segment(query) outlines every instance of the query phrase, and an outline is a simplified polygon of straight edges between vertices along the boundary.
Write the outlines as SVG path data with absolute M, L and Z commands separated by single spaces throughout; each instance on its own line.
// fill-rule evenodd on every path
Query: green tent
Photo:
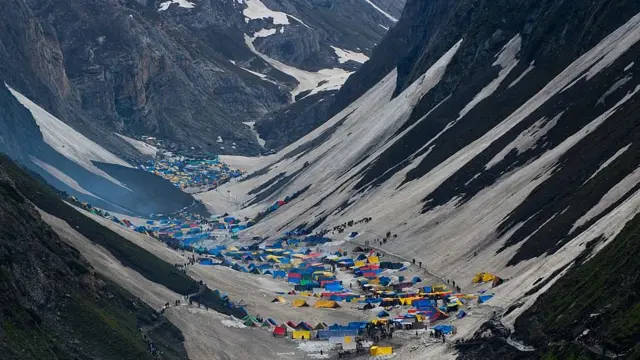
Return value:
M 242 320 L 245 326 L 252 327 L 256 327 L 260 325 L 260 321 L 258 321 L 258 319 L 250 315 L 246 315 Z

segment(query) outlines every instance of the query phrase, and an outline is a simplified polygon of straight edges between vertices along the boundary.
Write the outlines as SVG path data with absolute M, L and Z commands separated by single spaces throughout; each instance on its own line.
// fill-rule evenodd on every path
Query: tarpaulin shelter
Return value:
M 381 318 L 386 317 L 390 316 L 389 315 L 389 313 L 383 310 L 381 311 L 377 314 L 377 317 Z
M 199 264 L 202 265 L 214 265 L 213 260 L 208 258 L 204 258 L 206 259 L 200 259 Z
M 242 319 L 245 326 L 252 327 L 257 327 L 260 325 L 260 321 L 258 321 L 258 319 L 250 315 L 247 315 Z
M 390 355 L 394 352 L 392 347 L 387 347 L 377 346 L 375 345 L 370 347 L 370 355 L 373 356 L 381 356 Z
M 304 330 L 311 331 L 313 330 L 313 326 L 309 324 L 304 322 L 300 322 L 300 323 L 296 325 L 296 330 Z
M 483 294 L 478 296 L 478 301 L 480 304 L 484 303 L 490 299 L 495 295 L 491 294 Z
M 433 327 L 432 328 L 432 329 L 437 330 L 445 334 L 451 334 L 455 331 L 455 327 L 453 325 L 447 324 L 439 324 Z

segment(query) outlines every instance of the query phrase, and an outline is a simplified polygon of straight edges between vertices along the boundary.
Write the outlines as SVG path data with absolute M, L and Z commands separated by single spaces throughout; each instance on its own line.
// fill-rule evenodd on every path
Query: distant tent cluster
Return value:
M 140 165 L 141 169 L 167 179 L 175 186 L 182 189 L 194 187 L 215 186 L 221 185 L 233 178 L 241 177 L 242 173 L 240 171 L 229 168 L 226 164 L 222 163 L 217 156 L 210 158 L 190 158 L 182 156 L 171 155 L 161 158 L 157 158 Z

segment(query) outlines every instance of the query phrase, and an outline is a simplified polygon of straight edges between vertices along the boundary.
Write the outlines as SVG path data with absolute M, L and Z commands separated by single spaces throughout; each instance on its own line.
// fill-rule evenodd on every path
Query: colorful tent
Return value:
M 370 355 L 373 356 L 381 356 L 390 355 L 394 352 L 392 347 L 387 347 L 375 346 L 375 345 L 370 347 Z
M 287 328 L 284 326 L 276 326 L 273 330 L 272 334 L 273 334 L 274 337 L 286 337 L 287 335 Z
M 309 340 L 311 337 L 311 331 L 305 330 L 294 330 L 292 334 L 292 338 L 295 339 Z
M 295 299 L 292 304 L 295 307 L 307 307 L 309 306 L 305 300 L 303 299 Z
M 490 273 L 486 272 L 480 272 L 475 275 L 472 280 L 473 283 L 492 282 L 496 277 L 496 276 Z
M 315 308 L 339 308 L 340 306 L 336 301 L 328 300 L 318 300 L 314 305 Z
M 275 298 L 270 302 L 275 303 L 285 304 L 286 303 L 286 299 L 284 297 L 280 296 L 279 296 Z

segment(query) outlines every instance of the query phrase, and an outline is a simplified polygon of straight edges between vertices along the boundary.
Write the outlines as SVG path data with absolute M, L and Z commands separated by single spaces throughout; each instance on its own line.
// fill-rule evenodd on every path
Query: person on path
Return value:
M 422 268 L 422 261 L 419 262 L 419 267 Z

